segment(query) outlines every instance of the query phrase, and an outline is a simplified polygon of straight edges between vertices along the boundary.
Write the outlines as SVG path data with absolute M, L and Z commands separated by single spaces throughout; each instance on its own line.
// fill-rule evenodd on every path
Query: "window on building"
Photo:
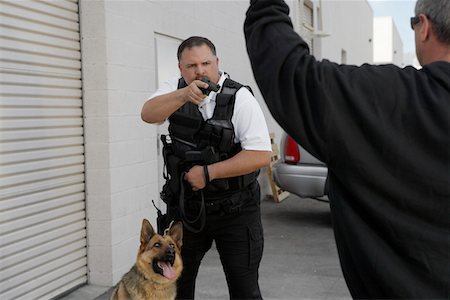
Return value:
M 299 0 L 298 5 L 299 3 L 299 16 L 300 20 L 299 24 L 303 24 L 300 27 L 300 34 L 305 41 L 308 45 L 311 53 L 314 53 L 313 48 L 314 47 L 313 43 L 314 21 L 314 4 L 312 0 Z
M 307 28 L 311 30 L 313 30 L 314 20 L 313 8 L 313 4 L 312 1 L 305 1 L 303 4 L 303 25 Z

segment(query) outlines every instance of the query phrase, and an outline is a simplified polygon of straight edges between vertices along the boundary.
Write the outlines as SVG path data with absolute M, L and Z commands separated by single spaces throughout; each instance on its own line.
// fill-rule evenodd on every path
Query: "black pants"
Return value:
M 194 299 L 195 291 L 195 282 L 201 261 L 206 253 L 211 247 L 214 239 L 219 254 L 227 282 L 230 299 L 262 299 L 258 282 L 258 272 L 263 250 L 263 233 L 260 209 L 260 194 L 259 185 L 256 183 L 239 195 L 242 206 L 238 210 L 231 212 L 217 211 L 207 214 L 205 228 L 199 233 L 193 233 L 184 228 L 183 237 L 182 256 L 184 268 L 178 283 L 177 299 Z

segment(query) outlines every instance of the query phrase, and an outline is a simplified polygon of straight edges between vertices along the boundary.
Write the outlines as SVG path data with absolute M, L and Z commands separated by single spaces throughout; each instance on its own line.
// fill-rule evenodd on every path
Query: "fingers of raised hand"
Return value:
M 188 101 L 192 102 L 192 103 L 197 105 L 202 102 L 205 97 L 205 96 L 200 89 L 195 83 L 196 82 L 192 82 L 188 87 L 187 92 L 187 97 Z

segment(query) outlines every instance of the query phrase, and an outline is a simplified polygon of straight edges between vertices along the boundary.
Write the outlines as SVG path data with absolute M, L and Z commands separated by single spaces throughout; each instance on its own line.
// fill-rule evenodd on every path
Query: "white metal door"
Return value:
M 83 130 L 78 0 L 0 0 L 0 299 L 49 299 L 86 282 L 86 239 Z

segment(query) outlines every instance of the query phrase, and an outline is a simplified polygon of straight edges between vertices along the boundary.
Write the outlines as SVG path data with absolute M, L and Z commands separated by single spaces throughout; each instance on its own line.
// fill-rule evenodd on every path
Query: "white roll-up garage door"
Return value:
M 83 130 L 79 20 L 77 0 L 0 0 L 0 299 L 49 299 L 86 282 L 86 239 Z

